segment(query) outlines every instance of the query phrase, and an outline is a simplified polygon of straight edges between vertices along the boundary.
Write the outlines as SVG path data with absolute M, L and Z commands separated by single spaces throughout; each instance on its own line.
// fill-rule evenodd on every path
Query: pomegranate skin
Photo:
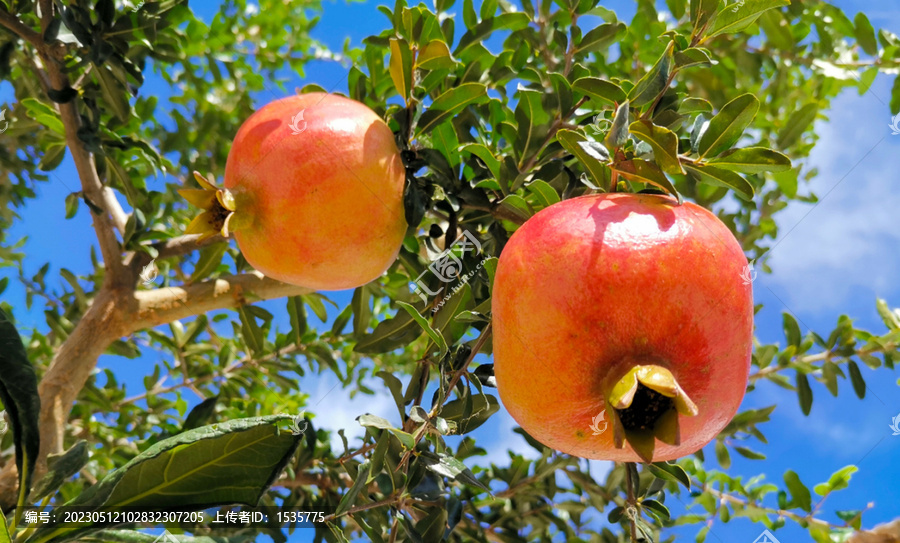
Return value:
M 560 202 L 539 212 L 515 232 L 499 257 L 492 297 L 494 365 L 498 390 L 504 406 L 524 430 L 549 447 L 584 458 L 638 462 L 643 461 L 628 443 L 616 449 L 609 413 L 596 425 L 597 416 L 606 409 L 604 394 L 635 362 L 657 364 L 669 370 L 700 411 L 696 416 L 678 415 L 681 443 L 672 446 L 656 439 L 652 461 L 670 460 L 695 452 L 714 438 L 734 416 L 744 395 L 751 361 L 753 318 L 752 286 L 741 278 L 748 263 L 739 244 L 727 227 L 711 212 L 690 202 L 679 206 L 671 196 L 612 193 L 585 196 Z
M 310 93 L 280 99 L 263 107 L 246 120 L 237 133 L 226 164 L 224 186 L 234 194 L 238 213 L 246 218 L 234 234 L 246 260 L 265 275 L 286 282 L 319 290 L 338 290 L 358 287 L 379 277 L 396 258 L 407 228 L 403 207 L 404 167 L 391 130 L 375 113 L 363 104 L 347 98 L 324 93 Z

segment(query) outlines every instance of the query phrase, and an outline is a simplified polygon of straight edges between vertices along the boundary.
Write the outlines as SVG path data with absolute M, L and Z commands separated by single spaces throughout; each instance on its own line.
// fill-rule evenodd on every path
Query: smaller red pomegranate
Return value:
M 547 446 L 581 457 L 617 461 L 665 461 L 693 453 L 711 441 L 734 416 L 745 393 L 752 350 L 753 307 L 751 285 L 742 279 L 748 263 L 738 242 L 726 226 L 707 210 L 690 202 L 679 206 L 671 196 L 615 193 L 585 196 L 560 202 L 539 212 L 515 232 L 500 256 L 493 288 L 493 339 L 495 374 L 499 394 L 506 408 L 523 429 Z
M 391 130 L 378 115 L 362 103 L 333 94 L 310 93 L 285 98 L 265 105 L 244 122 L 234 139 L 226 164 L 223 190 L 195 172 L 202 189 L 186 189 L 179 191 L 188 201 L 206 210 L 190 224 L 185 233 L 234 235 L 246 260 L 263 274 L 288 283 L 320 290 L 338 290 L 358 287 L 379 277 L 395 261 L 407 228 L 403 204 L 405 170 Z

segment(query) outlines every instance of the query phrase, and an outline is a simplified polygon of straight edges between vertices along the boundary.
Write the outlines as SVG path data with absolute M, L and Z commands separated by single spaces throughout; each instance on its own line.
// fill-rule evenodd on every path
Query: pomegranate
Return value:
M 331 94 L 313 93 L 287 97 L 265 105 L 244 122 L 234 139 L 225 168 L 224 189 L 220 189 L 195 172 L 195 176 L 203 188 L 179 191 L 187 200 L 206 210 L 189 225 L 187 233 L 234 235 L 246 260 L 263 274 L 282 281 L 319 290 L 335 290 L 359 287 L 380 276 L 397 256 L 407 228 L 403 205 L 405 170 L 391 130 L 376 113 L 357 101 Z
M 694 453 L 714 438 L 733 417 L 744 395 L 751 360 L 753 313 L 751 284 L 742 279 L 748 261 L 730 230 L 709 211 L 692 203 L 677 204 L 670 196 L 616 193 L 585 196 L 560 202 L 537 213 L 514 233 L 500 256 L 493 288 L 493 342 L 496 384 L 504 405 L 524 430 L 546 445 L 563 452 L 587 458 L 620 461 L 663 461 Z

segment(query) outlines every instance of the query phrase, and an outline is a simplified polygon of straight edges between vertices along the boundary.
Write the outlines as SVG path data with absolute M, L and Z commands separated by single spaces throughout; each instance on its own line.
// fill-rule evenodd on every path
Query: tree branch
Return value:
M 219 309 L 233 308 L 254 301 L 308 293 L 310 289 L 282 283 L 254 272 L 240 275 L 227 276 L 183 287 L 167 287 L 149 291 L 134 292 L 131 287 L 111 289 L 106 284 L 97 293 L 90 306 L 57 353 L 40 382 L 41 411 L 40 416 L 41 446 L 36 468 L 36 481 L 46 470 L 46 456 L 63 451 L 65 429 L 74 402 L 90 376 L 100 356 L 113 341 L 142 329 L 150 328 L 175 320 Z M 9 463 L 0 473 L 0 508 L 10 508 L 16 495 L 17 475 L 15 463 Z
M 22 39 L 39 49 L 43 49 L 44 45 L 41 35 L 24 24 L 14 15 L 4 10 L 0 10 L 0 25 L 6 28 Z
M 166 287 L 148 291 L 133 292 L 133 310 L 129 327 L 132 332 L 215 310 L 238 307 L 256 301 L 310 293 L 312 289 L 288 284 L 268 278 L 257 271 L 245 274 L 225 276 L 191 285 L 179 287 Z

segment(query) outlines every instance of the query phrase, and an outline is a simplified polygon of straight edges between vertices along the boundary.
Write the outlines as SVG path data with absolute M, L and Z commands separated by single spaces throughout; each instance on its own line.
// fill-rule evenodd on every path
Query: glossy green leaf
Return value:
M 88 443 L 84 440 L 79 440 L 69 449 L 61 454 L 48 456 L 48 471 L 32 490 L 28 499 L 29 502 L 38 502 L 47 496 L 55 492 L 64 482 L 77 473 L 86 465 L 89 459 Z
M 803 414 L 808 416 L 810 412 L 813 399 L 813 394 L 809 384 L 808 376 L 798 371 L 796 377 L 796 385 L 798 397 Z
M 228 247 L 228 243 L 217 243 L 202 249 L 197 263 L 195 266 L 190 278 L 190 283 L 195 283 L 207 278 L 216 270 L 221 262 L 226 250 Z
M 698 151 L 701 158 L 709 156 L 716 156 L 729 149 L 736 143 L 755 116 L 759 108 L 759 100 L 753 95 L 748 93 L 737 97 L 725 105 L 710 121 L 708 127 L 698 143 Z
M 452 68 L 456 63 L 451 54 L 449 48 L 446 43 L 440 40 L 433 40 L 427 44 L 418 52 L 418 56 L 416 62 L 417 67 L 428 70 L 446 68 Z
M 640 159 L 635 158 L 634 160 L 622 162 L 617 165 L 617 169 L 622 176 L 632 181 L 652 184 L 664 190 L 678 198 L 679 204 L 682 202 L 682 198 L 671 182 L 656 164 Z
M 657 61 L 651 68 L 635 85 L 628 95 L 629 100 L 634 107 L 641 107 L 654 101 L 666 88 L 673 65 L 674 61 L 674 45 L 671 41 L 663 53 Z
M 608 133 L 604 140 L 606 147 L 611 150 L 620 147 L 625 144 L 628 138 L 628 128 L 630 124 L 630 102 L 626 100 L 618 106 L 612 124 Z
M 556 134 L 557 139 L 564 149 L 576 157 L 589 173 L 596 184 L 602 186 L 606 177 L 604 176 L 605 165 L 584 150 L 579 144 L 588 141 L 586 137 L 580 133 L 565 129 L 559 129 Z
M 19 493 L 16 502 L 17 506 L 13 526 L 18 524 L 30 490 L 40 447 L 39 415 L 41 409 L 35 370 L 28 358 L 20 336 L 15 326 L 5 312 L 0 308 L 0 397 L 10 422 L 15 450 L 15 461 L 18 473 Z
M 719 0 L 690 0 L 690 17 L 695 29 L 700 29 L 709 22 L 711 18 L 715 16 L 718 10 L 719 4 Z
M 586 33 L 576 47 L 575 51 L 581 53 L 595 52 L 604 50 L 614 43 L 619 42 L 626 31 L 626 26 L 621 23 L 604 23 L 592 29 Z
M 735 33 L 744 29 L 754 22 L 764 12 L 770 9 L 782 7 L 790 5 L 790 0 L 743 0 L 742 3 L 738 4 L 736 9 L 725 9 L 718 14 L 712 27 L 707 35 L 707 39 L 718 35 L 728 33 Z
M 802 340 L 802 333 L 797 319 L 790 312 L 782 312 L 783 322 L 783 328 L 787 342 L 787 345 L 791 345 L 798 348 Z
M 416 134 L 427 133 L 435 126 L 457 114 L 469 105 L 482 103 L 488 100 L 486 88 L 482 83 L 465 83 L 449 90 L 438 97 L 422 115 L 416 129 Z
M 848 371 L 855 394 L 861 399 L 865 399 L 866 389 L 866 385 L 864 379 L 856 362 L 851 359 L 848 363 Z
M 616 84 L 610 81 L 604 79 L 593 77 L 584 77 L 575 81 L 572 85 L 573 90 L 591 98 L 611 103 L 617 104 L 623 102 L 626 98 L 625 92 Z
M 797 474 L 791 470 L 787 470 L 784 475 L 784 480 L 789 491 L 794 504 L 807 512 L 811 512 L 811 495 L 809 490 L 802 482 Z
M 665 128 L 656 125 L 649 121 L 638 120 L 630 125 L 629 130 L 632 134 L 652 147 L 656 162 L 664 172 L 676 174 L 684 174 L 678 155 L 678 138 L 675 133 Z
M 397 93 L 407 102 L 409 98 L 412 86 L 413 64 L 412 52 L 407 41 L 400 39 L 390 39 L 390 48 L 391 52 L 390 57 L 389 71 Z
M 674 54 L 674 63 L 677 68 L 682 69 L 697 66 L 711 66 L 713 63 L 709 55 L 706 51 L 699 48 L 688 48 L 683 51 L 679 51 Z
M 29 541 L 38 543 L 62 537 L 71 538 L 103 524 L 62 523 L 67 508 L 83 511 L 103 509 L 119 510 L 130 506 L 143 509 L 166 508 L 186 511 L 203 509 L 222 503 L 254 506 L 293 456 L 302 438 L 279 428 L 278 424 L 292 420 L 287 414 L 231 420 L 223 423 L 200 427 L 160 441 L 135 457 L 121 468 L 111 472 L 88 491 L 56 510 L 56 521 L 40 525 Z
M 858 43 L 865 53 L 871 56 L 877 55 L 878 51 L 878 44 L 876 39 L 875 30 L 868 18 L 863 12 L 858 12 L 854 19 L 854 35 Z
M 427 334 L 439 349 L 441 355 L 446 354 L 448 347 L 446 341 L 440 332 L 432 328 L 428 322 L 413 305 L 403 302 L 398 301 L 397 305 L 406 311 L 413 319 Z
M 695 164 L 689 164 L 685 163 L 684 166 L 687 171 L 695 175 L 699 182 L 731 189 L 740 197 L 746 200 L 752 200 L 754 193 L 754 188 L 747 180 L 738 174 L 728 170 L 711 166 L 702 166 Z
M 790 159 L 786 156 L 774 150 L 758 147 L 752 147 L 727 152 L 716 158 L 710 159 L 708 163 L 720 168 L 745 173 L 776 172 L 789 171 L 792 166 Z
M 782 129 L 779 131 L 776 144 L 781 149 L 787 149 L 794 145 L 812 124 L 818 114 L 819 108 L 816 103 L 809 103 L 794 112 L 789 116 Z
M 345 513 L 350 510 L 361 492 L 367 484 L 370 471 L 370 463 L 367 461 L 360 464 L 357 474 L 353 484 L 344 495 L 341 499 L 335 511 L 335 515 L 340 515 Z

